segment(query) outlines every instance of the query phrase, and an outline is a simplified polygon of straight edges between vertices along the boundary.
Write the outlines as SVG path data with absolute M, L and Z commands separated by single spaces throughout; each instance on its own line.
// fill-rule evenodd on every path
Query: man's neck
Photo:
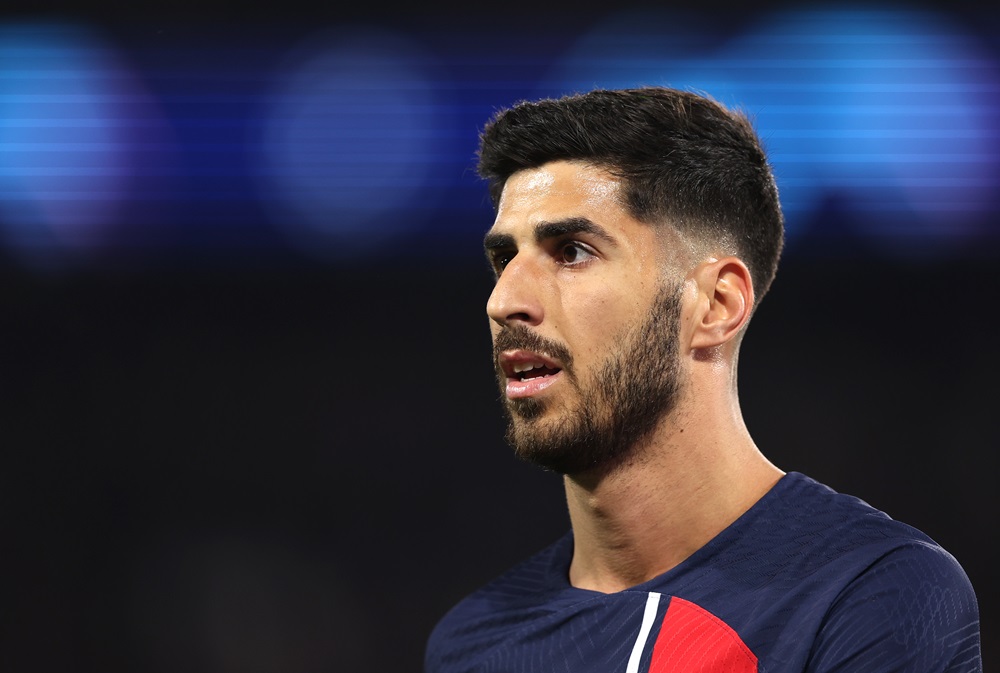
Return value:
M 570 583 L 577 587 L 609 593 L 626 589 L 658 576 L 684 561 L 742 515 L 779 480 L 783 473 L 765 459 L 758 450 L 738 417 L 734 423 L 715 425 L 700 423 L 672 424 L 657 434 L 631 462 L 595 479 L 565 477 L 567 500 L 574 536 L 574 554 L 570 569 Z M 710 429 L 700 433 L 691 430 L 698 427 Z

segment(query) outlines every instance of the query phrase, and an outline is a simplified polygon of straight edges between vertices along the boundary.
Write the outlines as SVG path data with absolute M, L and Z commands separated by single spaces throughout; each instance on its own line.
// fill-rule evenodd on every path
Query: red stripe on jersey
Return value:
M 654 645 L 649 673 L 758 673 L 757 659 L 732 628 L 707 611 L 693 603 L 676 597 L 672 597 Z

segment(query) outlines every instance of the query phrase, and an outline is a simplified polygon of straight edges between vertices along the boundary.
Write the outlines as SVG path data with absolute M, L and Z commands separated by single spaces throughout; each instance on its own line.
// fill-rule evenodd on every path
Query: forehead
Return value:
M 621 181 L 604 169 L 583 162 L 567 161 L 555 161 L 536 168 L 521 170 L 511 176 L 506 182 L 498 205 L 494 231 L 518 224 L 585 216 L 596 221 L 616 220 L 628 216 L 621 202 Z

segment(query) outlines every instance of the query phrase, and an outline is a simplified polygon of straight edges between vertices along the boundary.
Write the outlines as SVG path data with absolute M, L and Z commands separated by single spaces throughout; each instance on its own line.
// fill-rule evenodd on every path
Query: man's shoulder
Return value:
M 558 585 L 565 574 L 559 571 L 568 567 L 572 546 L 572 534 L 567 533 L 543 549 L 522 560 L 476 589 L 462 599 L 446 613 L 439 623 L 436 631 L 468 624 L 475 618 L 484 617 L 499 626 L 505 620 L 518 621 L 527 613 L 549 604 L 562 587 Z
M 540 618 L 558 608 L 560 589 L 560 568 L 568 564 L 572 546 L 572 535 L 568 533 L 550 545 L 521 561 L 467 595 L 451 608 L 436 624 L 430 635 L 426 652 L 428 670 L 450 670 L 448 666 L 451 661 L 463 661 L 492 647 L 521 625 Z
M 818 604 L 825 607 L 810 656 L 814 670 L 937 670 L 978 672 L 982 670 L 979 649 L 979 614 L 976 593 L 963 567 L 950 552 L 924 532 L 881 511 L 856 498 L 838 493 L 821 485 L 810 486 L 828 515 L 821 521 L 826 528 L 818 545 L 805 556 L 823 564 L 821 575 L 825 588 L 813 586 L 814 593 L 829 595 Z
M 818 670 L 850 670 L 849 658 L 862 649 L 903 670 L 923 670 L 913 666 L 917 660 L 932 662 L 943 671 L 978 671 L 978 608 L 974 590 L 965 571 L 953 555 L 923 531 L 891 516 L 857 497 L 841 493 L 800 473 L 791 473 L 783 480 L 742 530 L 737 540 L 714 557 L 713 571 L 728 567 L 735 572 L 723 574 L 740 577 L 701 599 L 701 604 L 722 615 L 742 632 L 751 648 L 780 660 L 800 642 L 812 643 L 810 655 Z
M 745 527 L 736 527 L 740 536 L 746 544 L 770 548 L 777 544 L 790 547 L 802 553 L 819 553 L 828 557 L 838 557 L 863 548 L 871 553 L 877 548 L 890 549 L 900 545 L 915 545 L 919 548 L 940 549 L 939 545 L 923 531 L 907 523 L 900 521 L 858 497 L 840 492 L 799 472 L 790 472 L 749 513 L 751 519 Z
M 719 603 L 720 609 L 731 611 L 746 603 L 747 610 L 756 611 L 755 602 L 775 599 L 771 595 L 811 586 L 810 596 L 818 601 L 829 600 L 855 578 L 883 564 L 888 557 L 923 559 L 927 564 L 961 573 L 961 569 L 953 557 L 926 533 L 907 523 L 897 520 L 858 497 L 840 492 L 799 472 L 789 472 L 749 510 L 673 571 L 648 583 L 652 590 L 688 595 L 699 602 Z

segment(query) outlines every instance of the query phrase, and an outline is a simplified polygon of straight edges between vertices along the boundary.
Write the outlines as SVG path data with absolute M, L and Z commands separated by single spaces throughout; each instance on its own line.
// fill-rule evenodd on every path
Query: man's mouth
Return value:
M 499 366 L 506 379 L 505 394 L 510 399 L 530 397 L 539 393 L 557 380 L 563 369 L 559 363 L 539 354 L 520 350 L 502 352 L 499 361 Z
M 523 364 L 515 364 L 512 369 L 512 376 L 508 378 L 513 378 L 524 381 L 547 376 L 551 376 L 561 371 L 557 368 L 550 367 L 542 363 L 525 363 Z

